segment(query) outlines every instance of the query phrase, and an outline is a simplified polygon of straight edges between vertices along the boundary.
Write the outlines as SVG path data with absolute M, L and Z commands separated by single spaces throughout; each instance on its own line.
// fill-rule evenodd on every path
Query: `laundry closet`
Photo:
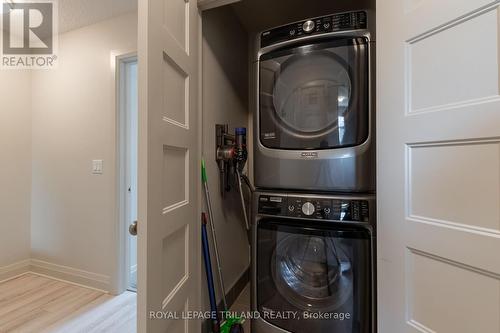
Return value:
M 277 311 L 329 311 L 333 313 L 346 303 L 355 324 L 336 326 L 301 326 L 297 332 L 336 329 L 344 332 L 371 332 L 375 324 L 374 269 L 375 186 L 374 97 L 374 42 L 368 47 L 361 38 L 321 47 L 313 58 L 302 57 L 285 64 L 279 73 L 271 74 L 272 67 L 285 62 L 294 55 L 280 54 L 260 64 L 268 69 L 258 80 L 260 49 L 279 42 L 293 40 L 293 33 L 307 37 L 309 32 L 301 31 L 303 24 L 310 19 L 317 25 L 312 32 L 320 40 L 323 32 L 334 31 L 331 25 L 344 23 L 351 18 L 371 32 L 370 41 L 375 42 L 375 1 L 269 1 L 257 0 L 238 2 L 202 11 L 202 103 L 203 155 L 206 163 L 222 261 L 224 278 L 230 303 L 248 282 L 252 281 L 252 310 L 273 309 Z M 265 220 L 274 215 L 280 221 L 302 221 L 316 223 L 327 220 L 341 220 L 353 228 L 325 232 L 320 223 L 318 230 L 302 235 L 303 227 L 271 222 L 258 234 L 257 230 L 246 232 L 237 189 L 233 188 L 221 195 L 220 172 L 215 157 L 217 124 L 227 124 L 231 134 L 238 127 L 247 127 L 248 164 L 244 172 L 259 189 L 253 195 L 245 189 L 244 195 L 251 223 Z M 294 109 L 287 105 L 280 116 L 268 114 L 256 118 L 262 96 L 275 94 L 290 95 L 286 80 L 298 81 L 301 74 L 304 81 L 317 82 L 323 87 L 313 92 L 323 106 L 334 98 L 334 116 L 325 116 L 329 111 L 311 108 L 303 118 L 290 116 Z M 321 276 L 324 272 L 320 266 L 325 264 L 333 270 L 326 277 L 330 281 L 311 280 L 307 283 L 321 284 L 319 295 L 303 286 L 287 284 L 271 267 L 257 266 L 259 255 L 273 261 L 277 255 L 285 257 L 293 251 L 306 255 L 320 248 L 325 248 L 325 257 L 303 268 Z M 252 332 L 292 332 L 298 321 L 253 322 Z M 275 158 L 281 153 L 289 153 L 288 157 L 265 161 L 266 152 L 260 151 L 260 162 L 255 164 L 255 133 L 275 152 L 268 150 L 267 155 Z M 270 91 L 262 92 L 263 79 L 281 74 L 284 79 L 274 89 L 272 83 L 265 83 Z M 343 254 L 335 254 L 328 244 L 348 244 L 349 238 L 342 239 L 341 234 L 347 234 L 355 241 L 337 251 L 351 251 Z M 342 159 L 337 153 L 360 155 L 355 149 L 366 152 L 359 161 Z M 348 291 L 340 294 L 331 293 L 333 298 L 323 297 L 329 288 L 339 288 L 337 282 Z M 262 43 L 262 33 L 267 31 L 284 39 Z M 257 237 L 269 244 L 276 242 L 273 248 L 257 247 Z M 347 110 L 350 106 L 363 110 L 350 119 Z M 266 295 L 282 295 L 258 304 L 257 299 Z M 256 121 L 273 128 L 256 132 Z M 302 72 L 293 69 L 287 73 L 284 68 L 292 62 L 299 62 L 291 67 L 302 68 Z M 290 270 L 286 263 L 278 260 L 272 266 Z M 352 279 L 352 269 L 363 272 L 363 277 Z M 335 268 L 344 275 L 335 283 Z M 355 228 L 357 222 L 371 226 L 359 230 Z M 357 299 L 351 298 L 352 291 L 365 294 Z M 312 277 L 291 275 L 284 278 L 307 279 Z M 208 297 L 204 291 L 204 308 L 209 309 Z M 280 238 L 290 238 L 289 242 L 276 245 Z M 347 16 L 337 18 L 331 14 L 346 12 Z M 313 306 L 309 305 L 314 298 L 323 299 Z M 285 25 L 286 32 L 271 29 Z M 286 97 L 274 97 L 286 105 Z M 341 196 L 346 192 L 353 192 L 352 198 Z M 327 82 L 342 82 L 333 88 Z M 313 157 L 318 152 L 330 157 Z M 331 174 L 330 169 L 347 172 Z M 304 206 L 314 211 L 303 213 Z M 258 278 L 257 271 L 267 271 Z M 371 147 L 366 148 L 366 141 L 371 141 Z M 297 212 L 288 211 L 292 205 Z M 301 133 L 308 137 L 301 141 Z M 257 248 L 262 248 L 263 253 L 257 253 Z M 261 285 L 258 281 L 270 281 Z M 288 28 L 293 24 L 297 30 Z M 344 122 L 340 128 L 339 120 Z
M 0 47 L 0 162 L 3 172 L 0 178 L 0 331 L 121 332 L 224 332 L 217 325 L 251 333 L 396 333 L 407 332 L 500 333 L 500 213 L 500 0 L 62 0 L 5 0 L 1 7 L 3 43 Z M 231 310 L 224 324 L 212 315 Z

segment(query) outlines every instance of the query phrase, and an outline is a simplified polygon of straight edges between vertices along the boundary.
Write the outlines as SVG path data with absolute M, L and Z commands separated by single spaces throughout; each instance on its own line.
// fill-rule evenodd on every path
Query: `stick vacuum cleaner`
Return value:
M 213 333 L 243 333 L 242 319 L 238 317 L 234 317 L 229 315 L 227 303 L 225 295 L 226 295 L 223 279 L 216 234 L 208 184 L 205 163 L 202 158 L 202 180 L 204 188 L 206 201 L 210 223 L 212 238 L 214 248 L 217 267 L 218 278 L 222 295 L 224 319 L 225 319 L 222 323 L 217 308 L 210 256 L 207 231 L 206 229 L 207 221 L 206 214 L 202 214 L 202 232 L 203 252 L 205 264 L 211 309 L 213 315 L 212 322 Z

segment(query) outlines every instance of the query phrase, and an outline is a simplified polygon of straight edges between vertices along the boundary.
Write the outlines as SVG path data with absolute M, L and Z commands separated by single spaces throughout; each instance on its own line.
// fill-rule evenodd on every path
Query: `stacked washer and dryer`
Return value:
M 252 308 L 260 314 L 252 322 L 252 333 L 325 333 L 372 333 L 376 331 L 375 270 L 375 183 L 374 32 L 368 11 L 358 11 L 334 14 L 293 23 L 263 32 L 258 38 L 259 48 L 257 56 L 257 108 L 254 121 L 254 177 L 257 190 L 253 195 L 252 264 Z

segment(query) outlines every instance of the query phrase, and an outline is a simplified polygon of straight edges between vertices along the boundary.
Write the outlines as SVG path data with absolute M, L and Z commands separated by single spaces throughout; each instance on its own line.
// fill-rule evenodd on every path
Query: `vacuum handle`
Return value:
M 241 172 L 243 169 L 247 161 L 248 155 L 247 149 L 246 146 L 246 128 L 242 127 L 240 128 L 236 128 L 235 131 L 235 151 L 234 158 L 236 162 L 238 171 Z

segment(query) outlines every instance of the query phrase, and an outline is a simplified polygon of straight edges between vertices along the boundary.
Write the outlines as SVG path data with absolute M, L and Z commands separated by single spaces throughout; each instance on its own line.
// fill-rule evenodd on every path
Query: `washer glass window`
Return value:
M 357 228 L 330 223 L 316 224 L 312 221 L 291 223 L 281 219 L 260 220 L 258 228 L 257 241 L 258 262 L 257 267 L 257 307 L 262 316 L 273 311 L 283 312 L 296 311 L 300 317 L 292 319 L 268 318 L 269 322 L 290 332 L 301 332 L 316 333 L 329 331 L 371 333 L 371 285 L 372 281 L 371 266 L 371 238 L 369 230 L 363 227 Z M 306 314 L 314 314 L 307 318 Z
M 317 44 L 306 45 L 272 52 L 261 56 L 259 68 L 260 74 L 260 138 L 263 145 L 270 148 L 289 149 L 325 149 L 359 145 L 365 141 L 368 135 L 368 41 L 364 38 L 345 38 Z

